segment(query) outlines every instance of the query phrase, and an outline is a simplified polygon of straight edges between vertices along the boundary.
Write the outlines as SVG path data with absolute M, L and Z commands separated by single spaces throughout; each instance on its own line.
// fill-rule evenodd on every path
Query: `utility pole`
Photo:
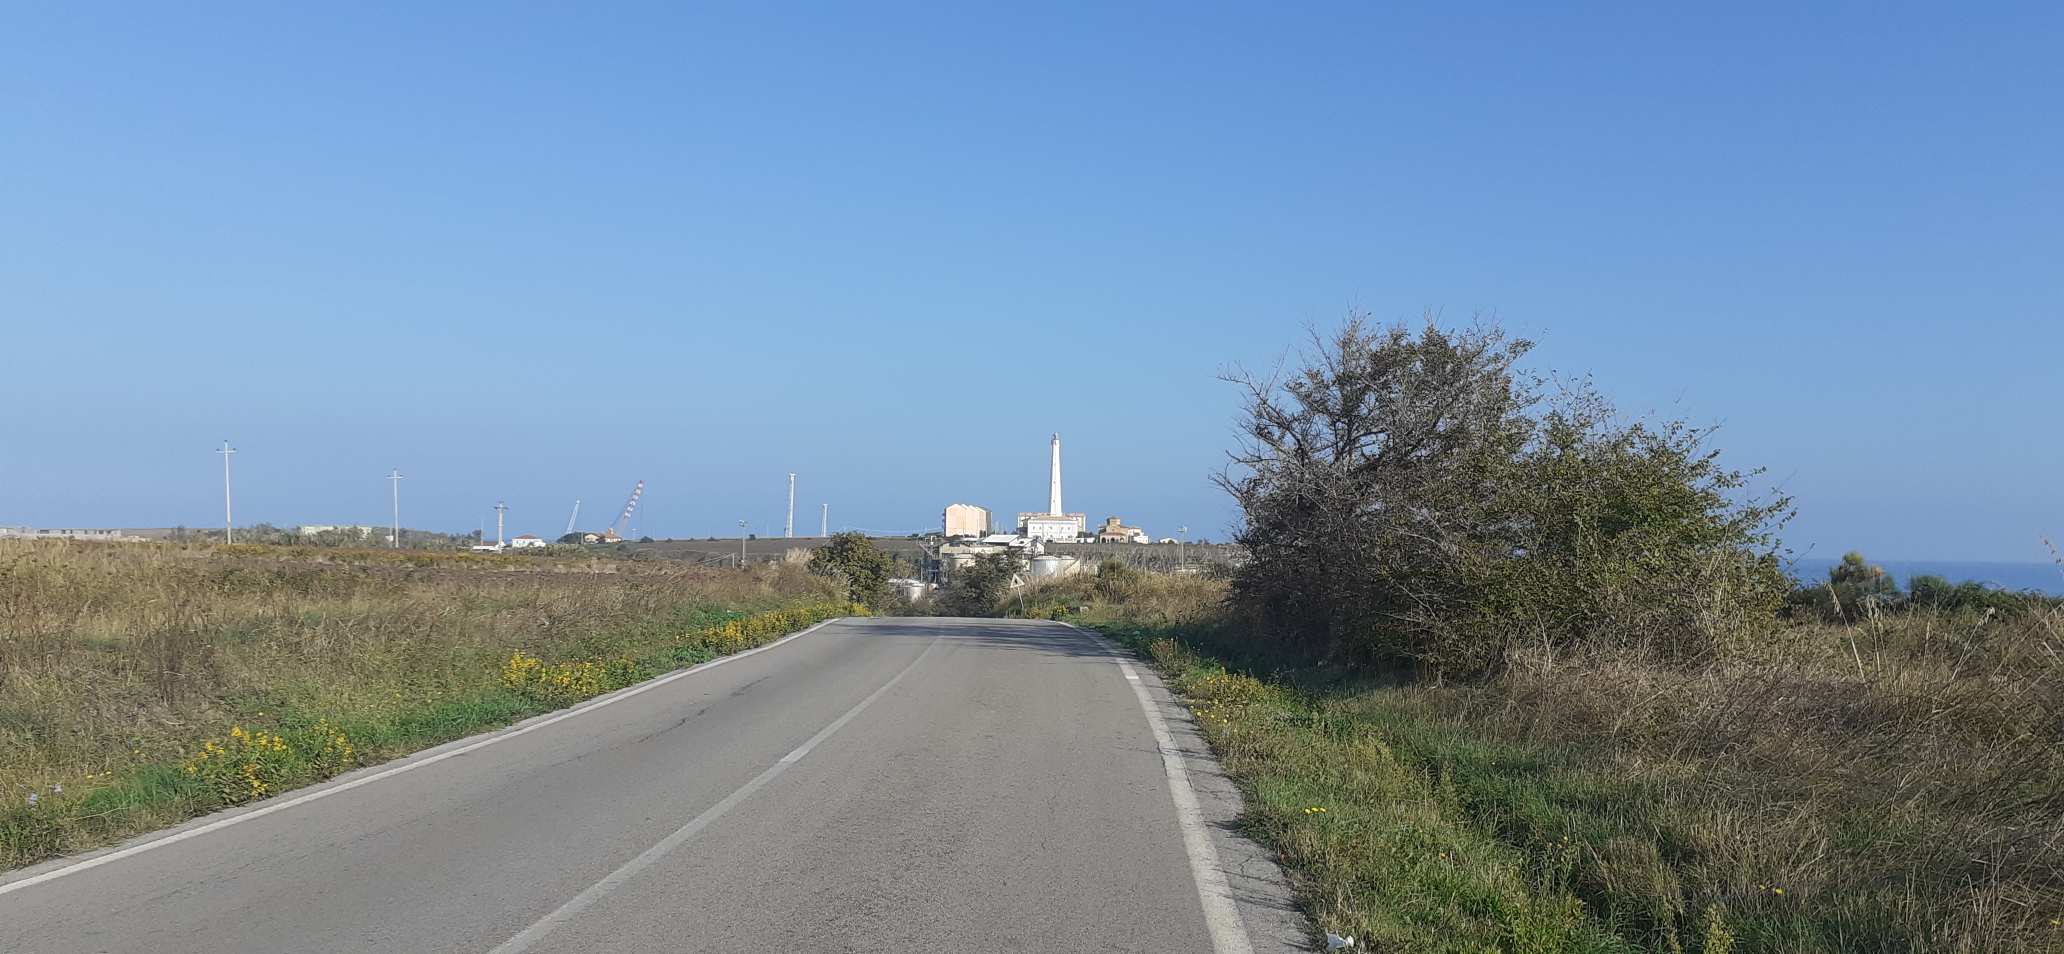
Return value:
M 404 477 L 395 467 L 386 478 L 390 480 L 392 491 L 392 520 L 390 540 L 390 548 L 398 549 L 399 541 L 398 491 L 399 483 Z
M 747 542 L 747 534 L 748 520 L 742 519 L 738 521 L 741 533 L 741 553 L 739 565 L 741 569 L 745 568 L 747 556 L 746 552 Z
M 223 456 L 224 468 L 225 514 L 225 544 L 233 543 L 233 516 L 231 498 L 231 467 L 230 456 L 237 452 L 225 438 L 221 449 L 216 452 Z
M 824 537 L 828 538 L 828 503 L 821 504 L 820 525 L 820 537 Z
M 1179 562 L 1177 573 L 1180 574 L 1186 566 L 1186 543 L 1187 525 L 1178 528 Z
M 792 472 L 788 474 L 788 505 L 785 529 L 785 538 L 794 538 L 794 516 L 795 484 L 796 474 Z
M 498 501 L 494 508 L 497 513 L 497 549 L 504 547 L 505 515 L 508 508 L 505 501 Z

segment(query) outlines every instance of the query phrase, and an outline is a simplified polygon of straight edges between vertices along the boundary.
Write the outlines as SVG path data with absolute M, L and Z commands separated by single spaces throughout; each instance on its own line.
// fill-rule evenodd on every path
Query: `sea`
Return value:
M 2055 596 L 2064 596 L 2064 567 L 2054 563 L 2039 563 L 1868 559 L 1870 564 L 1882 567 L 1904 588 L 1912 577 L 1918 575 L 1936 575 L 1955 583 L 1974 580 L 1991 587 L 2017 591 L 2032 590 Z M 1828 570 L 1840 561 L 1840 554 L 1830 556 L 1802 556 L 1789 561 L 1788 569 L 1795 577 L 1807 582 L 1827 580 Z

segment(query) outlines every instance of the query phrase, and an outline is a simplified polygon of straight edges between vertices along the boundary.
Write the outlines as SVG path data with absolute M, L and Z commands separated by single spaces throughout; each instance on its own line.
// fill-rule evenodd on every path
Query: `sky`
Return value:
M 578 497 L 584 526 L 600 528 L 645 479 L 638 531 L 664 537 L 780 533 L 788 472 L 798 473 L 797 522 L 893 533 L 938 526 L 944 504 L 966 500 L 1008 515 L 1044 507 L 1048 434 L 1064 435 L 1068 509 L 1222 540 L 1239 514 L 1209 480 L 1233 442 L 1238 396 L 1218 372 L 1291 360 L 1304 333 L 1361 313 L 1381 322 L 1488 315 L 1537 344 L 1532 370 L 1590 376 L 1624 410 L 1719 426 L 1714 445 L 1798 502 L 1785 542 L 1802 555 L 1858 549 L 1881 559 L 2042 560 L 2041 536 L 2062 537 L 2064 308 L 2064 5 L 1585 5 L 1325 4 L 778 5 L 366 4 L 337 8 L 0 3 L 0 523 L 58 526 L 220 525 L 222 440 L 234 443 L 237 523 L 385 523 L 398 467 L 405 525 L 493 533 L 494 502 L 508 501 L 510 531 L 557 535 Z

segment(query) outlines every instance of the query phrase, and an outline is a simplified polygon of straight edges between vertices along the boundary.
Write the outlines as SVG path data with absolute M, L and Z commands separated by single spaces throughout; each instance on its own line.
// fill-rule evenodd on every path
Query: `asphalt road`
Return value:
M 1058 624 L 991 620 L 878 619 L 838 621 L 761 650 L 653 682 L 492 735 L 469 739 L 101 852 L 44 864 L 0 878 L 0 952 L 286 952 L 989 951 L 1268 952 L 1303 949 L 1303 928 L 1267 856 L 1227 830 L 1238 800 L 1152 672 L 1118 660 L 1100 639 Z

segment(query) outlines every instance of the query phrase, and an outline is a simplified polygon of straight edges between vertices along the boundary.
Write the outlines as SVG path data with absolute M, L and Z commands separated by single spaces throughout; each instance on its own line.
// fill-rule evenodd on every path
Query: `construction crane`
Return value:
M 609 526 L 609 534 L 620 539 L 623 532 L 629 529 L 629 520 L 639 504 L 645 484 L 644 480 L 639 480 L 636 484 L 618 518 Z
M 581 505 L 581 500 L 577 498 L 563 534 L 570 534 L 574 532 Z

